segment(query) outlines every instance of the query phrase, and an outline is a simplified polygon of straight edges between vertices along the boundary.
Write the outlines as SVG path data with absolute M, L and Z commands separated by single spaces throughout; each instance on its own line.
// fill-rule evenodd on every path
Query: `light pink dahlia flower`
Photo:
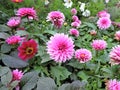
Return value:
M 97 20 L 97 25 L 99 28 L 100 29 L 104 30 L 109 28 L 111 26 L 111 22 L 110 18 L 106 17 L 101 17 L 103 18 L 99 18 L 98 22 Z
M 17 80 L 21 80 L 21 79 L 23 76 L 23 72 L 18 70 L 18 69 L 14 70 L 12 72 L 13 77 L 13 81 Z
M 72 14 L 75 15 L 77 14 L 77 10 L 74 8 L 72 8 L 71 11 Z
M 69 35 L 64 35 L 63 33 L 61 34 L 56 34 L 49 39 L 51 40 L 47 42 L 47 52 L 50 56 L 51 59 L 54 59 L 54 61 L 59 62 L 66 62 L 66 61 L 71 59 L 74 53 L 74 44 L 72 43 L 74 43 L 72 39 L 67 36 Z
M 65 18 L 64 14 L 59 11 L 53 11 L 49 13 L 48 12 L 47 21 L 51 21 L 54 25 L 56 28 L 61 28 L 64 22 Z
M 79 62 L 82 63 L 88 62 L 88 61 L 92 59 L 92 54 L 89 50 L 82 48 L 83 49 L 79 49 L 75 51 L 75 58 L 78 59 Z
M 99 13 L 97 15 L 100 19 L 102 17 L 106 17 L 110 18 L 110 14 L 108 13 L 106 13 L 108 12 L 104 10 L 104 11 L 97 12 Z
M 120 81 L 118 81 L 115 79 L 113 80 L 109 80 L 106 84 L 106 90 L 120 90 Z
M 37 19 L 37 15 L 35 10 L 33 9 L 35 8 L 29 8 L 23 7 L 25 8 L 19 8 L 17 11 L 16 15 L 22 17 L 27 17 L 29 19 Z
M 93 49 L 98 50 L 104 50 L 107 46 L 107 45 L 106 41 L 102 40 L 93 40 L 92 44 L 91 44 Z
M 7 23 L 8 26 L 12 28 L 18 27 L 19 26 L 21 22 L 21 18 L 19 17 L 11 17 Z
M 120 64 L 120 45 L 116 45 L 118 46 L 113 47 L 109 55 L 110 59 L 110 61 L 111 65 Z
M 71 28 L 69 32 L 72 36 L 73 35 L 77 37 L 79 36 L 79 31 L 77 29 L 73 28 L 72 29 Z
M 115 34 L 115 39 L 119 41 L 120 41 L 120 31 L 117 31 Z

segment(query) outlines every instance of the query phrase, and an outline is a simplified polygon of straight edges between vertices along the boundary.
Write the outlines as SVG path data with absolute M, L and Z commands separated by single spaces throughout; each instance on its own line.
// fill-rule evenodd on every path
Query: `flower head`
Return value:
M 92 44 L 91 44 L 93 49 L 98 50 L 102 50 L 106 48 L 107 46 L 107 45 L 106 41 L 102 40 L 93 40 Z
M 64 2 L 64 5 L 66 8 L 71 8 L 73 3 L 71 0 L 64 0 L 65 4 Z
M 78 59 L 78 60 L 80 63 L 84 63 L 92 59 L 92 55 L 90 51 L 86 49 L 82 48 L 83 49 L 79 49 L 75 51 L 75 58 Z
M 106 17 L 101 17 L 103 18 L 99 18 L 98 22 L 97 20 L 97 27 L 98 25 L 99 29 L 104 29 L 102 30 L 107 29 L 111 26 L 111 22 L 110 18 Z
M 113 80 L 109 80 L 106 84 L 106 90 L 120 90 L 120 81 L 118 81 L 115 79 Z
M 12 28 L 18 27 L 19 26 L 21 22 L 21 18 L 19 17 L 11 17 L 7 23 L 8 26 Z
M 26 17 L 30 19 L 37 19 L 37 15 L 35 10 L 33 9 L 35 8 L 27 8 L 23 7 L 25 8 L 20 8 L 17 10 L 17 14 L 15 15 L 22 17 Z
M 79 18 L 75 15 L 71 17 L 73 18 L 72 19 L 74 22 L 79 20 Z
M 47 21 L 51 21 L 55 26 L 57 28 L 61 28 L 64 22 L 65 18 L 64 14 L 59 11 L 53 11 L 49 13 L 48 12 Z
M 74 22 L 72 22 L 71 25 L 72 26 L 76 28 L 79 28 L 81 24 L 80 20 Z
M 13 45 L 17 44 L 23 39 L 19 36 L 12 36 L 8 38 L 7 37 L 6 41 L 8 44 Z
M 71 11 L 72 14 L 75 15 L 77 14 L 77 10 L 74 8 L 72 8 Z
M 113 47 L 109 55 L 110 59 L 110 61 L 111 65 L 120 64 L 120 45 L 116 45 L 118 46 Z
M 18 55 L 22 60 L 26 60 L 31 58 L 36 54 L 38 49 L 37 46 L 38 46 L 35 40 L 31 39 L 32 40 L 22 42 L 22 44 L 18 47 L 18 51 L 19 51 Z
M 73 35 L 77 37 L 79 36 L 79 31 L 77 29 L 73 28 L 72 29 L 71 28 L 69 32 L 72 36 Z
M 106 17 L 110 18 L 110 14 L 108 13 L 104 10 L 104 11 L 97 12 L 99 13 L 97 15 L 100 19 L 102 17 Z
M 83 12 L 85 9 L 85 3 L 81 3 L 80 10 Z
M 14 82 L 16 80 L 21 80 L 21 79 L 23 76 L 23 72 L 18 70 L 17 68 L 16 70 L 13 70 L 12 73 Z
M 119 41 L 120 41 L 120 31 L 117 31 L 115 34 L 115 39 Z
M 23 0 L 10 0 L 13 2 L 18 3 L 23 2 Z
M 51 59 L 54 59 L 54 61 L 59 62 L 66 62 L 66 61 L 71 59 L 73 55 L 74 51 L 74 45 L 72 39 L 67 36 L 69 35 L 64 35 L 63 33 L 61 34 L 56 34 L 49 39 L 51 40 L 47 42 L 47 52 L 50 56 Z
M 89 17 L 90 15 L 90 11 L 87 9 L 81 14 L 85 17 Z

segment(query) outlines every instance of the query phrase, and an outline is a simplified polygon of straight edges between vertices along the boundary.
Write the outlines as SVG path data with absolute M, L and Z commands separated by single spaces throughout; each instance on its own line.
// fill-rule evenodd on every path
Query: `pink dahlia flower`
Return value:
M 120 81 L 118 81 L 115 79 L 113 80 L 109 80 L 106 84 L 106 90 L 120 90 Z
M 23 2 L 23 0 L 10 0 L 13 2 L 18 3 Z
M 78 21 L 74 21 L 76 22 L 72 22 L 71 25 L 72 27 L 79 28 L 81 23 Z
M 119 41 L 120 41 L 120 31 L 117 31 L 115 34 L 115 39 Z
M 110 59 L 110 61 L 111 65 L 120 64 L 120 45 L 116 45 L 118 46 L 113 47 L 109 55 Z
M 23 39 L 19 36 L 12 36 L 8 38 L 7 37 L 6 41 L 8 44 L 13 45 L 17 44 Z
M 77 13 L 77 11 L 74 7 L 72 10 L 71 8 L 71 13 L 74 15 L 78 14 Z
M 102 40 L 93 40 L 92 44 L 91 44 L 93 49 L 98 50 L 104 50 L 107 46 L 107 45 L 106 41 Z
M 21 79 L 23 76 L 23 72 L 18 70 L 18 69 L 14 70 L 12 72 L 13 77 L 13 81 L 17 80 L 21 80 Z
M 54 61 L 59 62 L 66 62 L 66 61 L 71 59 L 74 53 L 74 44 L 72 43 L 74 43 L 72 39 L 67 36 L 69 35 L 64 35 L 63 33 L 61 34 L 56 34 L 49 39 L 51 40 L 47 42 L 47 52 L 50 56 L 51 59 L 54 59 Z
M 17 10 L 17 14 L 15 15 L 22 17 L 26 17 L 30 19 L 37 19 L 37 15 L 35 10 L 33 9 L 35 8 L 20 8 Z
M 38 48 L 37 47 L 38 45 L 35 40 L 31 39 L 32 40 L 22 42 L 22 43 L 18 48 L 18 52 L 19 50 L 18 56 L 23 60 L 27 60 L 32 58 L 37 52 Z
M 79 36 L 79 31 L 77 29 L 73 28 L 72 29 L 71 28 L 69 32 L 72 36 L 73 35 L 77 37 Z
M 47 21 L 51 21 L 54 25 L 56 28 L 61 28 L 64 22 L 65 18 L 64 14 L 59 11 L 53 11 L 49 13 L 48 12 Z
M 82 48 L 83 49 L 79 49 L 75 51 L 75 58 L 79 60 L 80 63 L 84 63 L 87 62 L 92 59 L 92 54 L 89 50 Z
M 111 22 L 110 18 L 106 17 L 101 17 L 103 18 L 99 18 L 98 22 L 97 20 L 97 25 L 99 28 L 100 29 L 107 29 L 111 26 Z
M 110 14 L 108 13 L 104 10 L 104 11 L 97 12 L 99 13 L 97 15 L 100 19 L 102 17 L 106 17 L 110 18 Z
M 71 17 L 73 18 L 72 19 L 74 22 L 79 20 L 77 16 L 75 15 Z
M 11 17 L 7 23 L 8 26 L 12 28 L 18 27 L 19 26 L 21 22 L 21 18 L 19 17 Z

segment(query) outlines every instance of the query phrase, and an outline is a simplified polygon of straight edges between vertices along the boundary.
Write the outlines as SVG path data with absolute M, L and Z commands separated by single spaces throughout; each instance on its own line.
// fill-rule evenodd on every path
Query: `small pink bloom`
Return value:
M 100 19 L 102 17 L 106 17 L 110 18 L 110 14 L 105 11 L 100 11 L 100 13 L 99 11 L 97 15 Z
M 12 28 L 18 27 L 19 26 L 21 22 L 21 18 L 19 17 L 11 17 L 7 23 L 8 26 Z
M 102 40 L 93 40 L 92 44 L 91 44 L 93 49 L 98 50 L 104 50 L 107 46 L 107 45 L 106 41 Z
M 79 28 L 80 27 L 80 23 L 77 21 L 73 22 L 71 24 L 72 27 Z
M 54 25 L 56 28 L 61 28 L 64 22 L 65 18 L 64 14 L 59 11 L 53 11 L 49 13 L 48 12 L 47 21 L 51 21 Z
M 79 36 L 79 31 L 77 29 L 73 28 L 72 29 L 71 28 L 69 32 L 72 36 L 73 35 L 77 37 Z
M 74 15 L 78 14 L 77 13 L 77 11 L 74 7 L 72 10 L 71 8 L 71 13 Z
M 92 54 L 89 50 L 82 48 L 83 49 L 79 49 L 75 51 L 75 58 L 78 59 L 79 62 L 82 63 L 88 62 L 88 61 L 92 59 Z
M 37 19 L 37 15 L 35 10 L 33 9 L 35 8 L 27 8 L 23 7 L 25 8 L 20 8 L 17 10 L 17 14 L 15 15 L 22 17 L 26 17 L 30 19 Z
M 17 44 L 23 39 L 19 36 L 12 36 L 8 38 L 7 37 L 6 41 L 8 44 L 13 45 Z
M 115 39 L 119 41 L 120 41 L 120 31 L 117 31 L 115 34 Z
M 21 79 L 23 76 L 23 72 L 18 70 L 18 69 L 14 70 L 12 72 L 13 77 L 13 81 L 17 80 L 21 80 Z
M 18 3 L 23 2 L 23 0 L 10 0 L 13 2 Z
M 120 45 L 116 45 L 118 46 L 113 47 L 109 55 L 110 59 L 110 61 L 111 65 L 120 64 Z
M 98 22 L 97 20 L 97 25 L 99 28 L 100 29 L 104 29 L 102 30 L 108 29 L 111 25 L 111 20 L 107 17 L 101 17 L 103 18 L 99 18 Z
M 106 84 L 106 90 L 120 90 L 120 81 L 118 81 L 115 79 L 113 80 L 109 80 Z
M 69 35 L 64 35 L 63 33 L 61 34 L 56 34 L 49 39 L 51 40 L 47 42 L 47 52 L 50 56 L 51 59 L 54 59 L 54 61 L 59 62 L 66 62 L 66 61 L 71 59 L 74 53 L 74 44 L 72 43 L 74 43 L 72 39 L 67 36 Z
M 73 18 L 72 19 L 74 22 L 79 20 L 77 16 L 75 15 L 71 17 Z

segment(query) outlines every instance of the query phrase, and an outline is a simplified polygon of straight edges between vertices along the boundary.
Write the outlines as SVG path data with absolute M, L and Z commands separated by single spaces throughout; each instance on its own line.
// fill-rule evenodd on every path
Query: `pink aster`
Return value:
M 107 45 L 106 41 L 102 40 L 93 40 L 92 44 L 91 44 L 93 49 L 98 50 L 104 50 L 107 46 Z
M 11 36 L 7 38 L 6 41 L 8 44 L 13 45 L 17 44 L 23 39 L 19 36 Z
M 65 18 L 64 14 L 59 11 L 53 11 L 49 13 L 48 12 L 47 21 L 51 21 L 54 25 L 56 28 L 61 28 L 64 22 Z
M 73 35 L 77 37 L 79 36 L 79 31 L 77 29 L 73 28 L 72 29 L 71 28 L 69 32 L 72 36 Z
M 23 72 L 18 70 L 17 68 L 16 70 L 14 70 L 12 71 L 13 81 L 17 80 L 21 80 L 21 79 L 23 76 Z
M 38 45 L 36 41 L 32 39 L 31 40 L 22 42 L 22 43 L 18 48 L 18 56 L 23 60 L 27 60 L 33 58 L 37 52 L 38 48 L 37 47 Z
M 72 14 L 75 15 L 77 14 L 77 10 L 74 8 L 72 8 L 71 11 Z
M 110 59 L 110 61 L 111 65 L 120 64 L 120 45 L 116 45 L 118 46 L 113 47 L 109 55 Z
M 106 84 L 106 90 L 120 90 L 120 81 L 118 81 L 115 79 L 111 80 L 109 80 Z
M 71 24 L 72 27 L 79 28 L 81 23 L 77 21 L 73 22 Z
M 7 23 L 8 26 L 12 28 L 18 27 L 19 26 L 21 22 L 21 18 L 19 17 L 11 17 Z
M 73 22 L 74 21 L 78 21 L 79 20 L 77 16 L 75 15 L 73 16 L 72 17 Z
M 18 3 L 23 2 L 23 0 L 10 0 L 13 2 Z
M 35 8 L 29 8 L 23 7 L 25 8 L 20 8 L 17 10 L 17 14 L 15 15 L 22 17 L 26 17 L 30 19 L 37 19 L 37 15 L 35 10 L 33 9 Z
M 97 15 L 100 19 L 102 17 L 106 17 L 110 18 L 110 14 L 108 13 L 104 10 L 104 11 L 97 12 L 99 13 Z
M 79 49 L 75 51 L 75 58 L 78 59 L 79 62 L 82 63 L 88 62 L 88 61 L 92 59 L 92 54 L 89 50 L 82 48 L 83 49 Z
M 97 20 L 97 26 L 100 28 L 98 29 L 103 29 L 103 30 L 107 29 L 111 26 L 111 22 L 110 18 L 106 17 L 101 17 L 103 18 L 99 18 L 98 22 Z
M 115 39 L 119 41 L 120 41 L 120 31 L 117 31 L 115 34 Z
M 74 53 L 74 44 L 72 43 L 74 43 L 72 39 L 67 36 L 69 35 L 66 35 L 62 33 L 63 34 L 56 34 L 49 39 L 51 40 L 47 42 L 47 52 L 50 56 L 51 59 L 54 59 L 54 61 L 59 62 L 66 62 L 66 61 L 71 59 Z

